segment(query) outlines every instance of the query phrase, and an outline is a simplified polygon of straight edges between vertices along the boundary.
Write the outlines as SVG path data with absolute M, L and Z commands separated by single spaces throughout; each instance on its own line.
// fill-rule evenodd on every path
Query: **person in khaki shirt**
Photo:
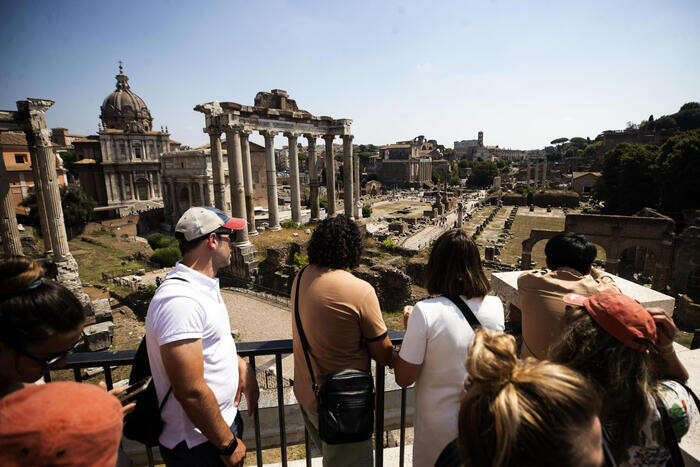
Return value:
M 308 245 L 309 265 L 296 278 L 292 286 L 292 303 L 295 303 L 297 282 L 301 274 L 298 305 L 301 324 L 308 341 L 312 367 L 317 381 L 323 382 L 326 376 L 345 369 L 369 370 L 370 357 L 384 365 L 390 364 L 393 350 L 375 290 L 369 283 L 354 276 L 348 270 L 359 265 L 362 249 L 362 236 L 356 224 L 343 215 L 323 220 L 314 231 Z M 317 404 L 296 323 L 292 318 L 294 365 L 294 392 L 300 407 L 307 430 L 322 454 L 324 466 L 373 466 L 372 439 L 354 443 L 330 445 L 321 440 L 318 430 Z
M 549 347 L 557 341 L 564 331 L 562 320 L 565 310 L 565 304 L 562 300 L 563 296 L 569 293 L 574 293 L 588 297 L 602 291 L 611 289 L 619 291 L 611 277 L 591 266 L 597 255 L 597 248 L 581 234 L 563 233 L 550 239 L 545 246 L 546 261 L 548 270 L 527 271 L 520 275 L 517 282 L 522 318 L 522 337 L 521 358 L 531 356 L 541 359 L 547 358 Z

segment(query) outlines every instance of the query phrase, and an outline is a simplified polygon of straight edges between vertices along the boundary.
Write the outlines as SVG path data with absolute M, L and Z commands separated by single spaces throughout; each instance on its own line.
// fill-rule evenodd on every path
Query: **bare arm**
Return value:
M 673 346 L 673 341 L 676 331 L 675 325 L 662 308 L 651 308 L 647 310 L 652 316 L 657 327 L 657 341 L 656 346 L 660 359 L 657 370 L 659 374 L 673 378 L 685 383 L 689 377 L 688 371 L 679 359 Z
M 371 357 L 378 363 L 382 365 L 391 365 L 392 359 L 393 347 L 389 338 L 386 334 L 383 340 L 376 341 L 367 343 L 368 349 Z
M 218 403 L 213 393 L 204 380 L 204 366 L 203 361 L 201 339 L 187 339 L 166 344 L 160 347 L 161 356 L 164 366 L 172 385 L 172 394 L 180 403 L 191 422 L 196 426 L 215 447 L 223 449 L 231 442 L 234 436 L 221 414 Z
M 240 401 L 241 395 L 245 395 L 246 401 L 248 408 L 248 414 L 252 417 L 255 407 L 257 406 L 259 397 L 259 388 L 256 376 L 250 369 L 246 361 L 238 355 L 239 383 L 235 401 L 237 406 Z
M 402 387 L 408 386 L 414 383 L 416 380 L 422 365 L 417 365 L 409 363 L 402 359 L 396 351 L 394 354 L 394 370 L 395 380 L 398 385 Z

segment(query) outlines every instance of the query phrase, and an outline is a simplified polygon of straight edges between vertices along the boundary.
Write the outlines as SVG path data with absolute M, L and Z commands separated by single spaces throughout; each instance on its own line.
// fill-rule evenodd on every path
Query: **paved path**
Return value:
M 228 310 L 232 330 L 238 330 L 239 334 L 238 342 L 247 342 L 286 339 L 292 339 L 291 311 L 284 306 L 247 294 L 222 289 L 222 296 Z M 290 355 L 283 358 L 283 377 L 293 379 L 293 360 Z M 258 370 L 263 370 L 274 366 L 274 357 L 256 357 L 256 366 Z

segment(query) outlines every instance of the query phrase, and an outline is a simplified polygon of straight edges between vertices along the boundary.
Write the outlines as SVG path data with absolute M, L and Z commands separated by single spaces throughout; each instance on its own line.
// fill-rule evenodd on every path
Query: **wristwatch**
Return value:
M 220 455 L 228 457 L 232 454 L 233 454 L 236 449 L 238 445 L 238 440 L 235 434 L 233 438 L 230 442 L 225 448 L 219 450 L 220 454 Z

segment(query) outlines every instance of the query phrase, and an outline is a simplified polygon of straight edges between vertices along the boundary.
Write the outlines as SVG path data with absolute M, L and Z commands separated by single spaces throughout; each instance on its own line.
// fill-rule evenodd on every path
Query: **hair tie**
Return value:
M 42 277 L 33 282 L 29 285 L 27 286 L 25 290 L 31 290 L 36 288 L 42 284 L 43 284 L 43 277 Z

